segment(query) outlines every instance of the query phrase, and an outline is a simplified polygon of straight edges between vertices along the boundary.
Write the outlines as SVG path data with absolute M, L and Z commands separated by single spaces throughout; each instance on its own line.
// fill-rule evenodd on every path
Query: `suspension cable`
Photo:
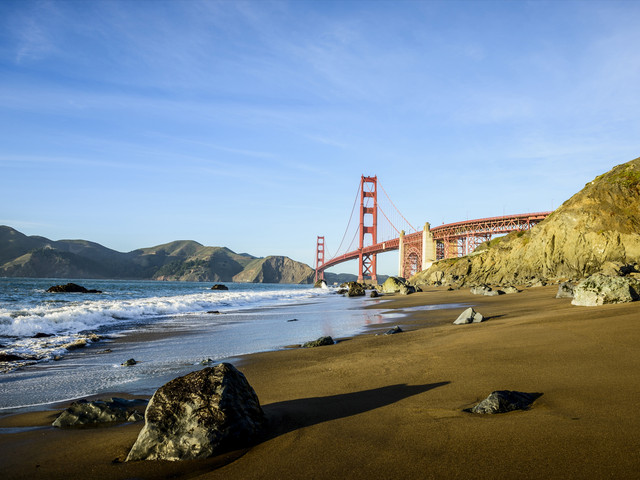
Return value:
M 341 241 L 336 251 L 336 255 L 330 258 L 331 259 L 336 258 L 334 257 L 338 255 L 341 250 L 344 241 L 348 232 L 353 216 L 356 206 L 358 198 L 360 194 L 360 190 L 361 188 L 360 184 L 359 184 L 354 202 L 349 220 L 344 233 Z
M 378 203 L 378 208 L 379 210 L 387 220 L 388 222 L 398 235 L 400 234 L 400 232 L 391 221 L 387 216 Z
M 383 192 L 391 204 L 407 224 L 411 227 L 413 231 L 417 231 L 415 227 L 413 227 L 409 221 L 405 218 L 395 205 L 388 195 L 381 183 L 378 180 L 378 183 L 380 186 Z M 389 220 L 388 217 L 387 220 Z M 396 231 L 398 231 L 397 228 Z

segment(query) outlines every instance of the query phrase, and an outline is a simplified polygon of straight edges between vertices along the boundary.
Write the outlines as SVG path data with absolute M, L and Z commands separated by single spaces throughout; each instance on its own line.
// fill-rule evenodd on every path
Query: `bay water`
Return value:
M 332 288 L 320 289 L 305 285 L 225 283 L 229 290 L 211 290 L 211 283 L 104 280 L 79 280 L 0 278 L 0 411 L 42 405 L 104 393 L 123 392 L 134 395 L 150 395 L 160 386 L 175 377 L 220 361 L 232 361 L 245 354 L 280 349 L 328 335 L 336 338 L 352 336 L 363 332 L 367 327 L 391 321 L 391 315 L 361 308 L 380 301 L 366 297 L 346 298 L 336 294 Z M 51 285 L 72 282 L 103 293 L 86 294 L 45 292 Z M 132 358 L 138 363 L 130 366 L 121 365 Z

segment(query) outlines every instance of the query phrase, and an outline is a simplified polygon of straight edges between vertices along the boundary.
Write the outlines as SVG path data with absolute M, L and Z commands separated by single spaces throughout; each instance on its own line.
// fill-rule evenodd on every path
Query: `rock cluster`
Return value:
M 172 380 L 157 390 L 150 401 L 145 414 L 145 424 L 130 452 L 126 460 L 167 460 L 171 461 L 209 457 L 224 450 L 247 445 L 254 441 L 264 425 L 265 417 L 257 396 L 242 373 L 230 364 L 222 363 Z

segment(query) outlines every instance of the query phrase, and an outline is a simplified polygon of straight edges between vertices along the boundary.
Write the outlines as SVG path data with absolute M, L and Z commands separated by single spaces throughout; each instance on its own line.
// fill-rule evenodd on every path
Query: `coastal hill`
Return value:
M 606 262 L 632 263 L 640 262 L 640 157 L 614 168 L 585 185 L 583 189 L 565 202 L 542 222 L 527 232 L 514 232 L 481 245 L 474 253 L 465 257 L 442 260 L 433 264 L 430 268 L 415 275 L 410 281 L 415 284 L 432 283 L 440 279 L 445 283 L 485 283 L 494 284 L 525 283 L 531 279 L 552 280 L 579 279 L 600 271 Z
M 204 246 L 195 241 L 183 240 L 124 253 L 113 250 L 96 243 L 83 240 L 64 240 L 54 241 L 38 236 L 27 236 L 9 226 L 0 226 L 0 276 L 10 277 L 144 279 L 183 281 L 217 281 L 291 283 L 312 283 L 315 272 L 307 265 L 281 256 L 259 258 L 245 253 L 238 254 L 225 247 Z

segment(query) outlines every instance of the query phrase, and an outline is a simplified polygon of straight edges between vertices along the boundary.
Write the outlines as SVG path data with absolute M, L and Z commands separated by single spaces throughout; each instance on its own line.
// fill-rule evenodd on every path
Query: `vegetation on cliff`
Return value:
M 8 226 L 0 226 L 0 276 L 19 277 L 94 278 L 171 280 L 180 281 L 228 281 L 284 283 L 309 283 L 313 281 L 312 269 L 306 265 L 283 256 L 260 259 L 248 254 L 237 254 L 228 248 L 204 246 L 195 241 L 183 240 L 124 253 L 109 249 L 99 244 L 82 240 L 66 240 L 54 241 L 38 236 L 27 236 Z
M 600 270 L 606 262 L 640 263 L 640 158 L 616 167 L 585 185 L 583 189 L 568 200 L 541 223 L 527 232 L 515 232 L 482 245 L 472 254 L 466 257 L 444 260 L 434 263 L 429 269 L 419 273 L 411 279 L 412 283 L 485 283 L 496 284 L 523 283 L 532 278 L 554 280 L 583 278 Z

